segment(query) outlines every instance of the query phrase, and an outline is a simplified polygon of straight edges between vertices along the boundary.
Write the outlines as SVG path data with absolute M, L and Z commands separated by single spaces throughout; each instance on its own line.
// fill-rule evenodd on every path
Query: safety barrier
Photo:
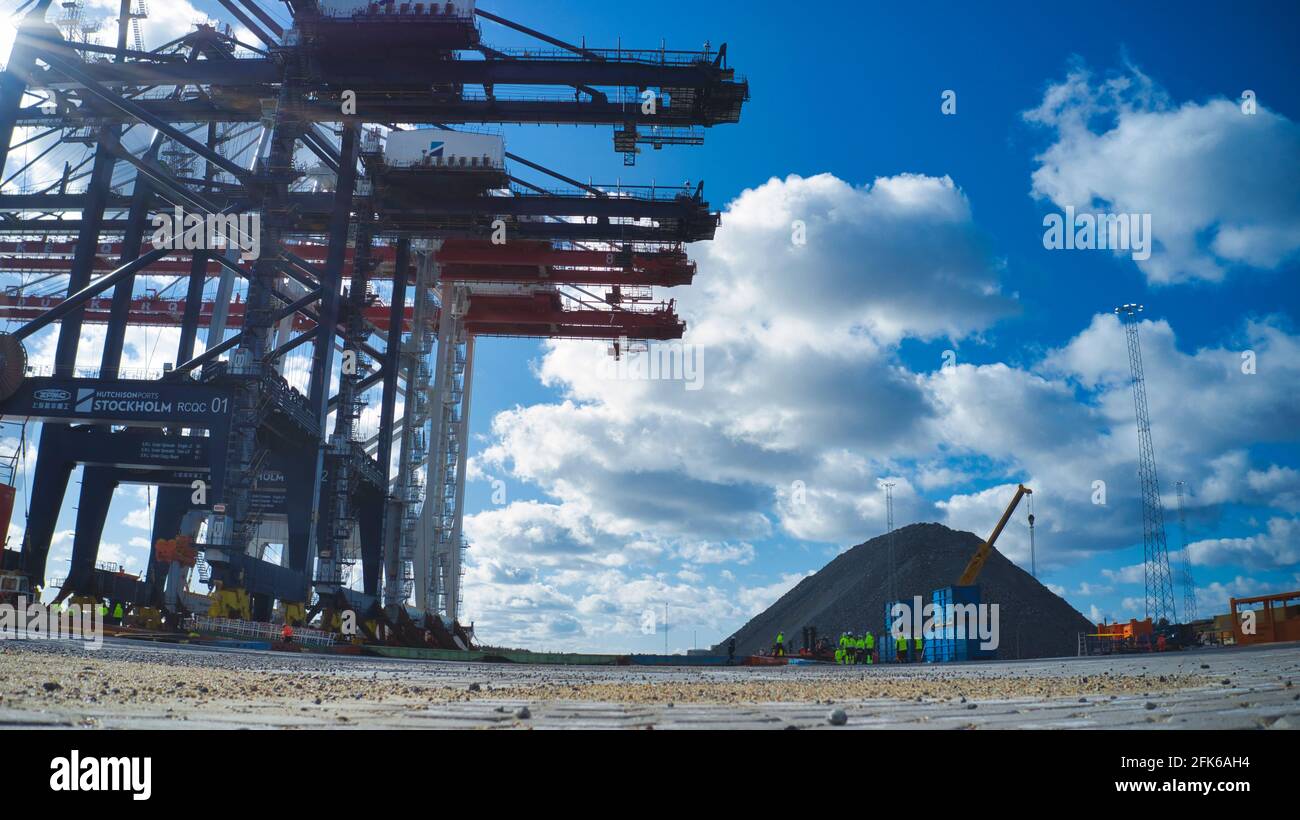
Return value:
M 188 626 L 195 631 L 206 632 L 243 638 L 256 638 L 273 641 L 281 641 L 283 626 L 261 622 L 251 622 L 240 620 L 196 615 L 189 619 Z M 293 627 L 293 640 L 304 645 L 323 646 L 333 646 L 337 637 L 332 633 L 304 627 Z

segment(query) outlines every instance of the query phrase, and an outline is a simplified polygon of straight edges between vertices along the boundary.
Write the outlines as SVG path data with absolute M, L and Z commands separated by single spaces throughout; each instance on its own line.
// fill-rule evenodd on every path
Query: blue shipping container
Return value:
M 977 606 L 982 602 L 978 585 L 945 587 L 935 590 L 931 598 L 936 610 L 935 635 L 926 641 L 925 650 L 926 659 L 931 662 L 954 662 L 974 660 L 987 660 L 996 658 L 996 650 L 983 649 L 975 624 L 966 619 L 963 623 L 965 630 L 959 630 L 958 619 L 963 617 L 962 613 L 949 611 L 950 607 Z

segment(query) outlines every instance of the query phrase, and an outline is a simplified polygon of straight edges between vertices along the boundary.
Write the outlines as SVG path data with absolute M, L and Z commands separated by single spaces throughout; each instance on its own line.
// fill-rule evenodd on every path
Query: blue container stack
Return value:
M 980 591 L 978 585 L 945 587 L 934 591 L 931 601 L 936 607 L 934 636 L 925 641 L 926 661 L 938 663 L 977 660 L 990 660 L 996 658 L 996 650 L 987 650 L 980 647 L 981 641 L 973 623 L 967 621 L 964 637 L 958 637 L 956 617 L 950 615 L 949 606 L 979 605 L 981 601 Z

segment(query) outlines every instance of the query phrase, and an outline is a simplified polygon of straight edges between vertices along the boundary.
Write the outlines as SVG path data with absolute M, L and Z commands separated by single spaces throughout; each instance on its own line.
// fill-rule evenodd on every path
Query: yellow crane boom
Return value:
M 1023 497 L 1032 494 L 1032 490 L 1021 484 L 1018 488 L 1016 494 L 990 536 L 981 546 L 969 562 L 957 583 L 960 587 L 974 584 L 979 575 L 997 540 Z

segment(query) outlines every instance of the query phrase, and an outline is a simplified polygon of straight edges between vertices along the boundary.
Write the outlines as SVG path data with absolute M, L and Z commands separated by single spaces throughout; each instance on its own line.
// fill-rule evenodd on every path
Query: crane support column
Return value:
M 423 508 L 428 520 L 424 528 L 428 536 L 427 549 L 432 551 L 430 582 L 432 588 L 429 598 L 436 602 L 437 609 L 450 621 L 456 621 L 460 604 L 464 541 L 461 535 L 461 527 L 467 424 L 471 339 L 466 329 L 466 319 L 470 309 L 470 289 L 444 280 L 441 286 L 441 310 L 438 334 L 436 370 L 431 405 L 433 429 L 428 470 L 428 498 Z

